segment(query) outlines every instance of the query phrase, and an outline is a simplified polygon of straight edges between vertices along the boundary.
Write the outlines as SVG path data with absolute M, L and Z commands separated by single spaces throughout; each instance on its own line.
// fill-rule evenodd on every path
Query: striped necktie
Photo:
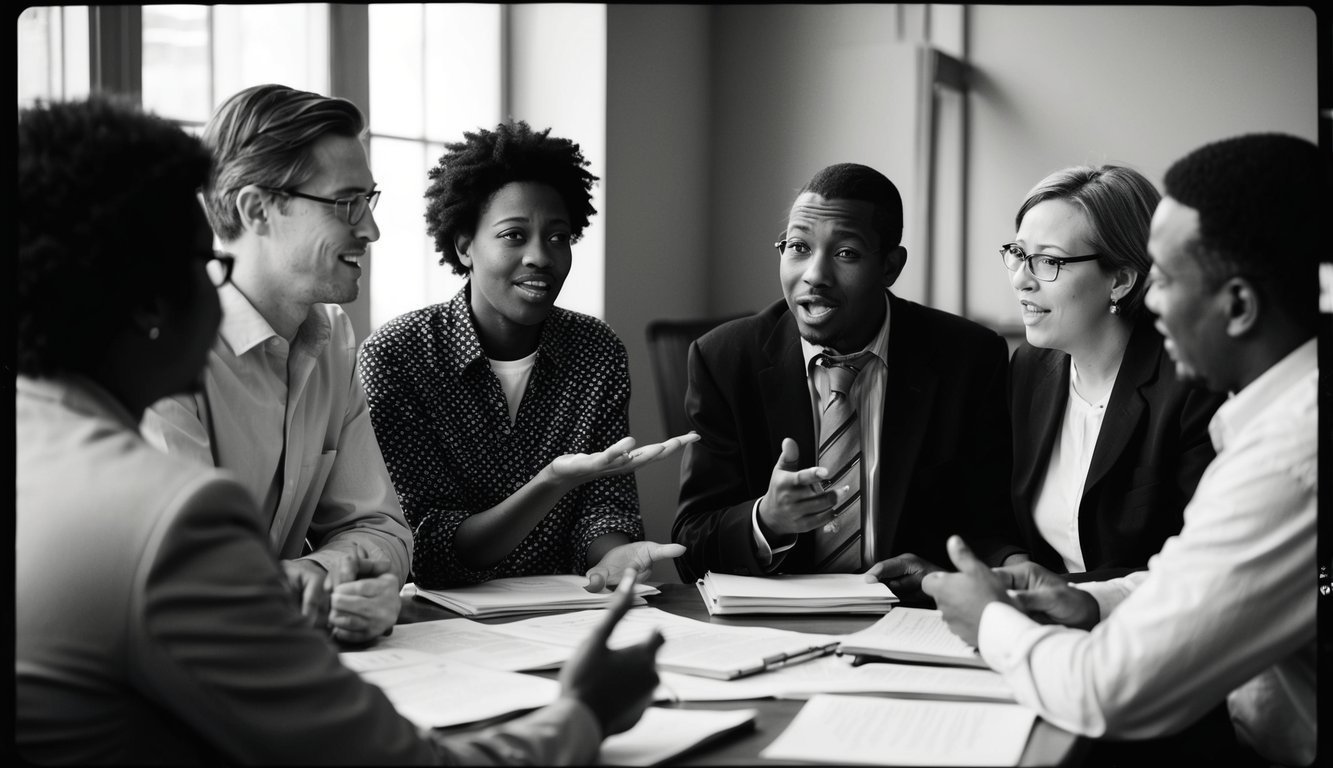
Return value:
M 830 391 L 822 410 L 819 441 L 816 455 L 818 465 L 829 470 L 830 476 L 822 482 L 824 488 L 850 486 L 849 493 L 839 501 L 837 518 L 815 531 L 815 572 L 860 572 L 863 568 L 860 543 L 862 527 L 862 486 L 863 482 L 861 433 L 856 403 L 849 398 L 853 382 L 871 353 L 863 352 L 854 355 L 840 356 L 821 354 L 815 361 L 827 369 L 830 385 Z

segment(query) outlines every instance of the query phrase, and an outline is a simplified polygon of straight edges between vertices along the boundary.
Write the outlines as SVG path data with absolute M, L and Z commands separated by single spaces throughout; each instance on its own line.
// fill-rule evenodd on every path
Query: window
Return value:
M 384 194 L 375 212 L 381 231 L 362 280 L 360 300 L 346 306 L 360 337 L 401 313 L 451 298 L 465 281 L 440 263 L 424 225 L 426 174 L 443 152 L 445 143 L 461 140 L 464 131 L 493 126 L 509 114 L 579 142 L 597 175 L 604 177 L 605 9 L 599 6 L 542 6 L 452 3 L 342 5 L 289 3 L 248 5 L 155 5 L 107 7 L 115 29 L 99 30 L 99 14 L 84 6 L 25 8 L 18 26 L 18 97 L 20 106 L 39 98 L 78 98 L 96 87 L 137 94 L 145 108 L 198 133 L 222 100 L 248 86 L 272 81 L 311 91 L 351 96 L 368 116 L 370 166 Z M 574 251 L 581 279 L 566 284 L 559 305 L 602 316 L 603 221 L 598 216 Z M 116 40 L 142 40 L 141 50 L 114 60 L 110 74 L 97 68 L 92 40 L 114 55 Z M 594 206 L 604 211 L 601 186 L 594 187 Z M 522 86 L 516 103 L 511 103 L 510 79 Z M 581 83 L 575 94 L 565 92 L 570 82 Z

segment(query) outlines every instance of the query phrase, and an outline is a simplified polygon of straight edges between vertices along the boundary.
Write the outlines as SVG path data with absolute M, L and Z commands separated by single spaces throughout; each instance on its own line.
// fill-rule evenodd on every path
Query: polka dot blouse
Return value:
M 460 562 L 455 545 L 456 530 L 468 516 L 487 510 L 517 491 L 554 459 L 562 454 L 599 452 L 628 434 L 629 371 L 626 349 L 604 321 L 556 307 L 544 322 L 533 370 L 513 425 L 500 383 L 483 352 L 471 318 L 468 285 L 450 301 L 409 312 L 384 325 L 366 340 L 360 354 L 360 376 L 368 397 L 372 424 L 414 538 L 413 577 L 423 588 L 443 588 L 508 576 L 586 572 L 586 551 L 593 540 L 618 531 L 637 541 L 644 535 L 633 474 L 595 479 L 569 491 L 514 550 L 489 569 L 473 570 Z

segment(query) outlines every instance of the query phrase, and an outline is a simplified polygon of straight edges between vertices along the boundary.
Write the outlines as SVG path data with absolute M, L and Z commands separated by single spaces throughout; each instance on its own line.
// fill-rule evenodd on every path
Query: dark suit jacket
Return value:
M 882 470 L 876 561 L 909 551 L 945 568 L 952 567 L 944 546 L 949 534 L 962 534 L 978 554 L 994 564 L 1019 549 L 1009 501 L 1011 434 L 1004 400 L 1008 346 L 998 334 L 970 321 L 890 295 L 891 316 L 881 464 Z M 686 583 L 709 571 L 756 575 L 764 573 L 754 550 L 751 516 L 752 504 L 765 493 L 786 436 L 798 442 L 801 466 L 812 466 L 815 454 L 813 415 L 797 327 L 783 300 L 757 314 L 722 325 L 694 342 L 689 351 L 686 411 L 701 440 L 687 447 L 682 461 L 680 494 L 672 539 L 688 548 L 675 562 Z M 800 573 L 813 569 L 813 533 L 804 533 L 783 559 L 781 572 Z
M 1106 579 L 1146 567 L 1148 558 L 1160 550 L 1165 540 L 1183 527 L 1183 512 L 1205 467 L 1215 457 L 1206 425 L 1226 397 L 1180 382 L 1160 336 L 1147 316 L 1136 324 L 1120 366 L 1093 454 L 1079 509 L 1079 535 L 1087 574 L 1076 574 L 1075 580 Z M 1032 511 L 1067 405 L 1070 374 L 1069 355 L 1056 350 L 1034 348 L 1024 343 L 1015 352 L 1011 366 L 1010 396 L 1014 443 L 1013 506 L 1023 541 L 1034 560 L 1060 574 L 1066 570 L 1063 560 L 1040 535 Z

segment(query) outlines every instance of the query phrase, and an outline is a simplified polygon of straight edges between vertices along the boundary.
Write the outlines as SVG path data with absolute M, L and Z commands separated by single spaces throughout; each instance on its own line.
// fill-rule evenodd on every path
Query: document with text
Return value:
M 863 630 L 844 636 L 837 652 L 844 654 L 884 658 L 892 660 L 987 668 L 988 666 L 976 650 L 963 641 L 949 629 L 940 611 L 897 606 L 871 626 Z
M 605 607 L 611 600 L 615 592 L 605 589 L 595 594 L 583 589 L 587 577 L 565 574 L 545 575 L 501 578 L 477 584 L 438 590 L 423 589 L 413 584 L 405 585 L 401 594 L 428 600 L 466 617 L 475 618 L 490 618 L 535 613 L 545 613 Z M 660 593 L 658 588 L 639 583 L 635 588 L 635 604 L 644 604 L 643 596 Z
M 649 606 L 631 608 L 617 626 L 608 642 L 613 649 L 641 642 L 655 629 L 661 632 L 665 641 L 657 654 L 658 670 L 722 679 L 737 678 L 808 661 L 832 653 L 841 636 L 815 634 L 760 627 L 740 627 L 716 625 L 680 616 Z M 578 645 L 603 618 L 603 611 L 582 611 L 525 619 L 494 626 L 496 631 L 518 638 L 573 647 Z
M 759 756 L 776 760 L 804 760 L 836 764 L 936 766 L 1018 766 L 1036 718 L 1035 712 L 1014 704 L 911 700 L 858 696 L 818 695 L 808 701 L 784 731 Z
M 627 731 L 607 737 L 602 745 L 599 760 L 600 765 L 635 766 L 650 766 L 659 764 L 694 748 L 736 731 L 753 727 L 757 712 L 753 709 L 731 710 L 692 710 L 649 707 L 636 725 Z
M 374 650 L 407 649 L 425 652 L 446 660 L 510 671 L 529 671 L 559 668 L 573 652 L 571 648 L 530 640 L 500 632 L 493 626 L 462 618 L 456 618 L 396 625 L 390 635 L 377 639 Z
M 382 690 L 400 714 L 419 726 L 435 728 L 461 725 L 542 707 L 556 699 L 560 689 L 558 681 L 535 676 L 498 670 L 443 660 L 430 654 L 410 649 L 389 649 L 339 653 L 342 663 Z

